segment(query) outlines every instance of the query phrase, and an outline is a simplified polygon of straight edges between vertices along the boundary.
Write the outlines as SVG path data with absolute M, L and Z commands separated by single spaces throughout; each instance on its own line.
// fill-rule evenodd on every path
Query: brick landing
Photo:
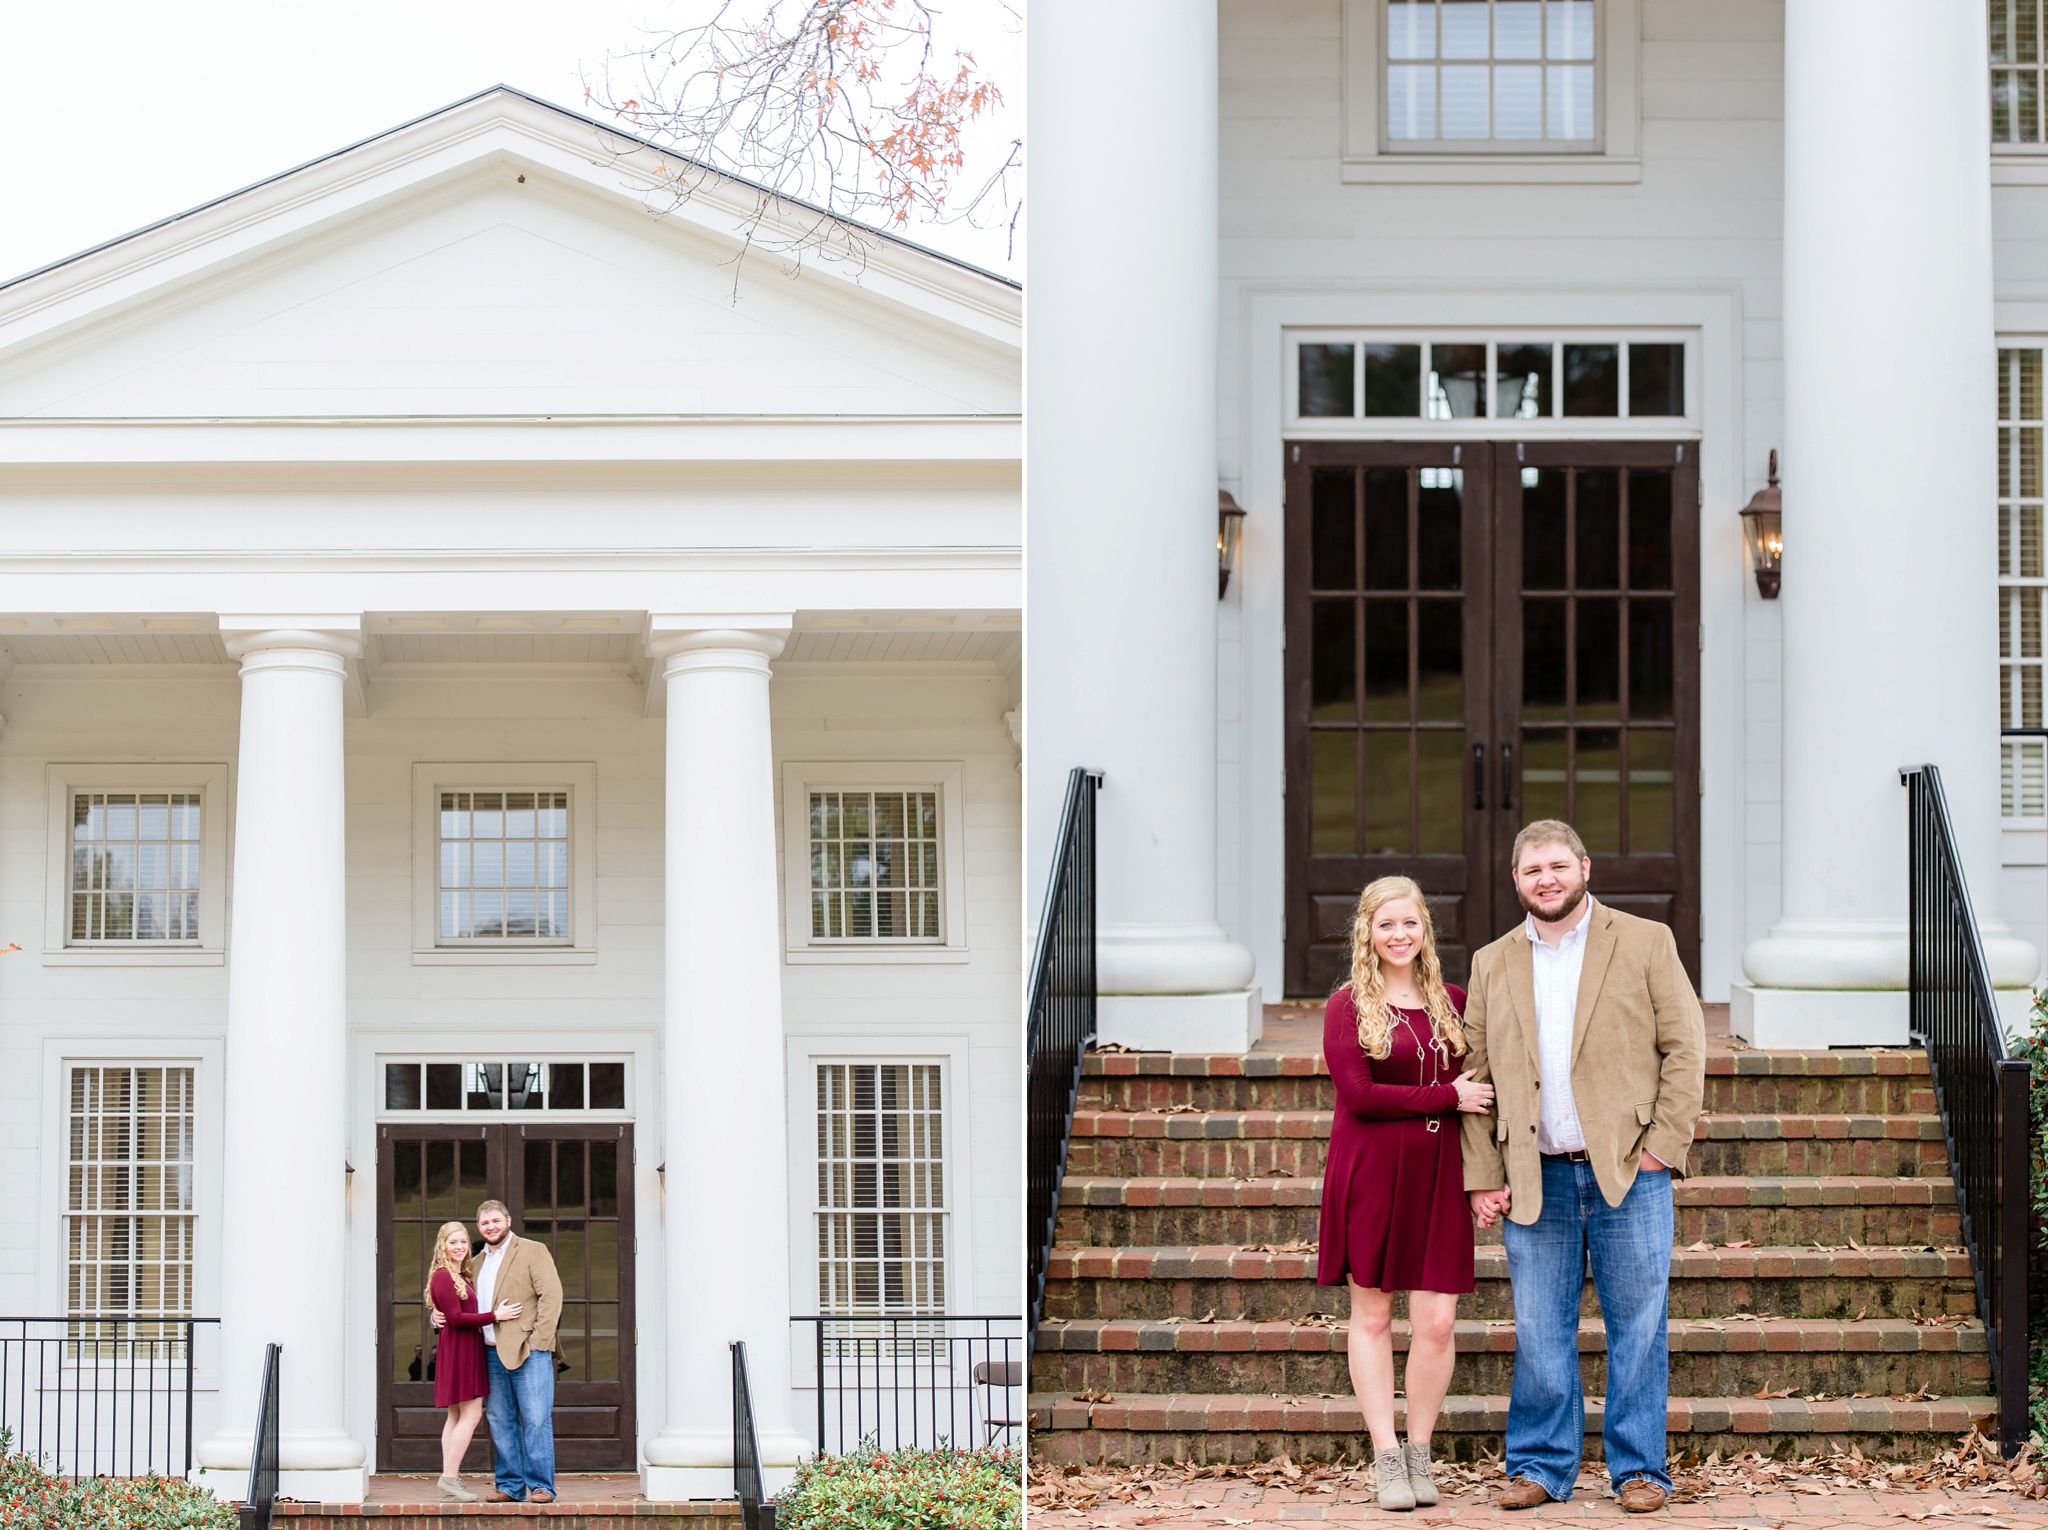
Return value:
M 366 1501 L 358 1506 L 284 1502 L 277 1504 L 278 1530 L 456 1530 L 464 1522 L 482 1522 L 496 1527 L 509 1520 L 531 1525 L 532 1530 L 740 1530 L 739 1508 L 734 1500 L 652 1504 L 640 1495 L 638 1478 L 632 1475 L 589 1474 L 560 1476 L 557 1502 L 549 1505 L 450 1502 L 440 1496 L 432 1475 L 373 1475 Z M 489 1490 L 490 1478 L 471 1474 L 463 1482 L 472 1493 Z

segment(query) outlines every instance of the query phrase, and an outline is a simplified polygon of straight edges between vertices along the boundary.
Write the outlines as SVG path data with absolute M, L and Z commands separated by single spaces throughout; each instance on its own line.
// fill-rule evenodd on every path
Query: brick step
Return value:
M 1974 1290 L 1967 1253 L 1769 1247 L 1701 1251 L 1680 1247 L 1673 1251 L 1668 1310 L 1673 1318 L 1725 1318 L 1735 1314 L 1836 1319 L 1968 1316 L 1974 1313 Z M 1349 1312 L 1345 1290 L 1315 1285 L 1316 1254 L 1300 1252 L 1260 1252 L 1231 1247 L 1055 1248 L 1048 1266 L 1046 1314 L 1054 1318 L 1289 1320 Z M 1476 1250 L 1476 1291 L 1461 1301 L 1461 1315 L 1475 1320 L 1512 1316 L 1504 1250 L 1488 1246 Z M 1591 1317 L 1598 1309 L 1589 1280 L 1580 1310 Z
M 1880 1397 L 1928 1390 L 1941 1396 L 1989 1392 L 1992 1382 L 1984 1332 L 1978 1323 L 1923 1325 L 1906 1320 L 1685 1320 L 1669 1323 L 1670 1391 L 1679 1396 L 1744 1396 L 1792 1387 L 1799 1395 L 1867 1393 Z M 1317 1395 L 1350 1390 L 1345 1324 L 1082 1322 L 1049 1322 L 1040 1327 L 1032 1369 L 1032 1389 L 1045 1392 L 1123 1391 Z M 1452 1392 L 1486 1394 L 1510 1390 L 1516 1343 L 1514 1323 L 1463 1321 L 1456 1325 Z M 1599 1322 L 1587 1321 L 1579 1329 L 1582 1383 L 1591 1395 L 1606 1392 L 1606 1335 Z M 1409 1348 L 1409 1324 L 1396 1322 L 1392 1343 L 1399 1353 Z
M 1947 1246 L 1962 1242 L 1953 1180 L 1864 1177 L 1738 1177 L 1696 1176 L 1675 1181 L 1677 1243 L 1746 1241 L 1759 1245 L 1918 1245 Z M 1057 1240 L 1097 1247 L 1282 1243 L 1317 1238 L 1322 1179 L 1288 1177 L 1236 1180 L 1187 1177 L 1067 1177 L 1062 1184 Z M 1481 1244 L 1499 1244 L 1502 1234 L 1499 1225 L 1476 1234 Z
M 1361 1462 L 1371 1458 L 1356 1400 L 1347 1393 L 1339 1397 L 1130 1394 L 1093 1404 L 1050 1393 L 1029 1398 L 1033 1452 L 1056 1464 L 1255 1463 L 1285 1456 L 1297 1462 Z M 1906 1403 L 1887 1398 L 1817 1402 L 1743 1397 L 1671 1398 L 1666 1418 L 1673 1453 L 1761 1451 L 1766 1456 L 1789 1460 L 1855 1444 L 1865 1455 L 1890 1459 L 1925 1458 L 1995 1410 L 1995 1399 L 1976 1395 Z M 1474 1461 L 1481 1450 L 1500 1453 L 1508 1406 L 1506 1394 L 1449 1396 L 1434 1438 L 1438 1457 Z M 1588 1396 L 1585 1447 L 1589 1459 L 1600 1459 L 1604 1403 Z M 1405 1427 L 1405 1403 L 1396 1398 L 1397 1427 Z
M 1846 1049 L 1838 1051 L 1710 1052 L 1706 1064 L 1705 1109 L 1716 1113 L 1811 1114 L 1925 1114 L 1935 1111 L 1925 1054 L 1916 1050 Z M 1238 1054 L 1094 1053 L 1084 1059 L 1080 1108 L 1143 1111 L 1180 1105 L 1222 1111 L 1327 1110 L 1334 1106 L 1334 1091 L 1321 1056 L 1314 1052 Z
M 425 1485 L 396 1499 L 373 1493 L 374 1502 L 349 1504 L 331 1504 L 279 1501 L 275 1509 L 277 1530 L 455 1530 L 466 1525 L 482 1530 L 511 1530 L 514 1525 L 530 1530 L 742 1530 L 742 1513 L 737 1499 L 653 1504 L 634 1495 L 604 1500 L 568 1500 L 551 1505 L 459 1503 L 438 1498 L 430 1478 Z
M 1330 1111 L 1238 1111 L 1232 1112 L 1076 1111 L 1069 1145 L 1067 1172 L 1084 1176 L 1147 1176 L 1249 1178 L 1271 1175 L 1314 1176 L 1322 1173 L 1333 1116 Z M 1692 1173 L 1710 1176 L 1943 1176 L 1948 1168 L 1938 1115 L 1849 1115 L 1781 1116 L 1706 1114 L 1699 1119 L 1688 1167 Z

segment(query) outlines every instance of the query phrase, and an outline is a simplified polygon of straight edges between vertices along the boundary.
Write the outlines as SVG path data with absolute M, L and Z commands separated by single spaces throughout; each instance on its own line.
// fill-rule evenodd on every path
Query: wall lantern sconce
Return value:
M 1767 487 L 1756 492 L 1741 512 L 1744 530 L 1744 539 L 1760 595 L 1764 600 L 1775 600 L 1780 592 L 1783 547 L 1781 525 L 1781 492 L 1778 484 L 1777 451 L 1770 451 Z
M 1218 600 L 1222 599 L 1227 590 L 1241 551 L 1243 523 L 1247 512 L 1239 507 L 1230 492 L 1218 489 L 1218 508 L 1217 545 L 1219 577 Z

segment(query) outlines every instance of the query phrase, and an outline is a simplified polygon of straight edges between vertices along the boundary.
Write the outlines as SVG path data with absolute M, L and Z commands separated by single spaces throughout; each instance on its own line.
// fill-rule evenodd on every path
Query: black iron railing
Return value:
M 246 1498 L 240 1512 L 241 1530 L 270 1530 L 279 1489 L 280 1345 L 273 1343 L 266 1345 L 251 1453 L 251 1463 Z
M 216 1318 L 50 1318 L 0 1317 L 0 1428 L 7 1431 L 13 1449 L 58 1474 L 72 1477 L 157 1475 L 183 1477 L 191 1470 L 193 1443 L 194 1346 L 200 1330 L 218 1323 Z
M 2005 1454 L 2016 1454 L 2027 1434 L 2028 1064 L 2012 1055 L 2002 1029 L 1937 767 L 1928 764 L 1900 771 L 1908 791 L 1911 1033 L 1926 1049 L 1941 1117 L 1998 1395 L 1998 1435 Z
M 791 1322 L 807 1326 L 817 1386 L 817 1448 L 821 1455 L 846 1453 L 868 1444 L 884 1449 L 948 1446 L 961 1449 L 1021 1442 L 1025 1341 L 1021 1316 L 933 1316 L 873 1317 L 796 1316 Z
M 1078 767 L 1069 774 L 1054 857 L 1029 982 L 1026 1060 L 1028 1086 L 1027 1197 L 1027 1300 L 1033 1337 L 1043 1314 L 1046 1273 L 1054 1241 L 1060 1186 L 1079 1086 L 1082 1057 L 1096 1033 L 1095 798 L 1102 774 Z
M 773 1504 L 765 1504 L 764 1482 L 744 1342 L 735 1341 L 729 1344 L 732 1360 L 733 1407 L 733 1467 L 735 1495 L 740 1503 L 743 1530 L 773 1530 Z

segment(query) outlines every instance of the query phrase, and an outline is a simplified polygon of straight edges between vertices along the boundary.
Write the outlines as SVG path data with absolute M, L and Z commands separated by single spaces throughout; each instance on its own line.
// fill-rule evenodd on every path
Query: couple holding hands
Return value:
M 1608 1379 L 1603 1432 L 1606 1466 L 1625 1511 L 1654 1512 L 1666 1501 L 1667 1295 L 1674 1224 L 1671 1172 L 1682 1171 L 1704 1094 L 1704 1018 L 1668 927 L 1602 905 L 1587 895 L 1592 863 L 1571 825 L 1548 819 L 1525 826 L 1514 843 L 1511 874 L 1526 921 L 1474 955 L 1469 994 L 1443 982 L 1424 894 L 1409 878 L 1381 878 L 1363 890 L 1354 924 L 1352 978 L 1327 1001 L 1323 1047 L 1337 1095 L 1320 1218 L 1319 1284 L 1350 1287 L 1349 1369 L 1373 1443 L 1379 1506 L 1393 1510 L 1435 1504 L 1429 1442 L 1451 1379 L 1457 1297 L 1474 1289 L 1474 1226 L 1491 1227 L 1502 1215 L 1517 1344 L 1506 1436 L 1506 1509 L 1570 1499 L 1580 1470 L 1585 1422 L 1577 1345 L 1581 1291 L 1588 1258 L 1605 1326 Z M 1393 1302 L 1409 1293 L 1406 1447 L 1394 1425 Z

